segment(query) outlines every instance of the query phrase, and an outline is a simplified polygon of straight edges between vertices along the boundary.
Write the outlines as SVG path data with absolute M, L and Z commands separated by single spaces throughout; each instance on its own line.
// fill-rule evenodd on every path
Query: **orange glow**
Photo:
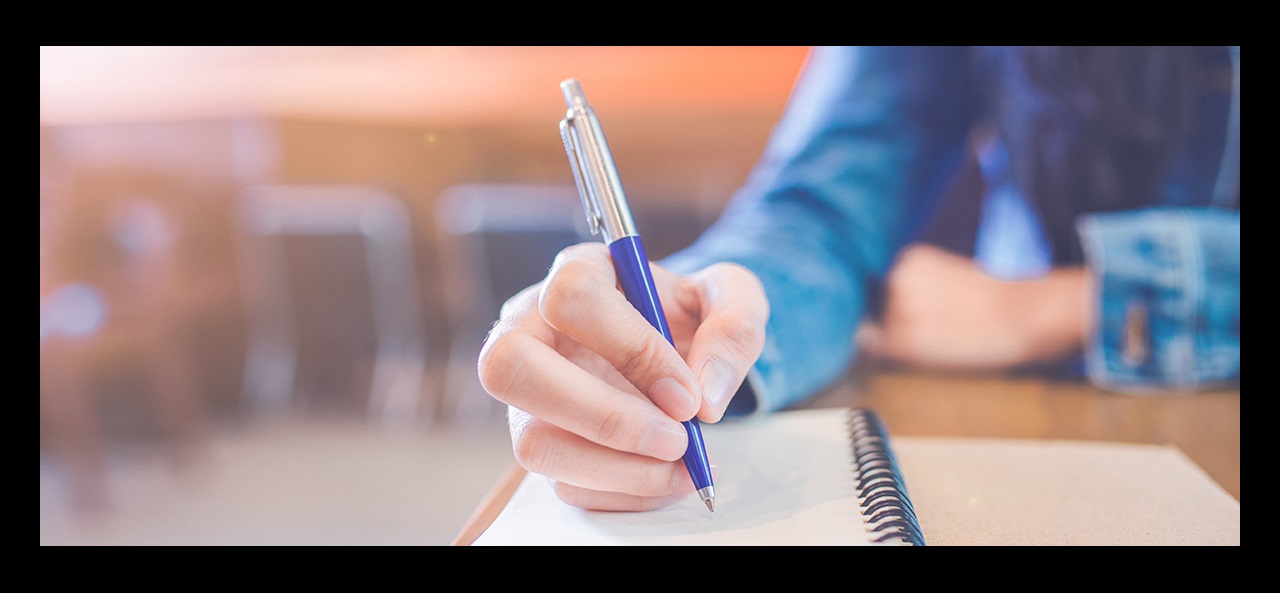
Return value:
M 570 76 L 581 80 L 596 104 L 609 105 L 611 118 L 634 113 L 739 113 L 780 108 L 808 52 L 808 47 L 535 46 L 305 47 L 41 47 L 41 123 L 47 125 L 242 117 L 303 117 L 407 123 L 448 121 L 459 124 L 541 118 L 562 108 L 557 83 Z

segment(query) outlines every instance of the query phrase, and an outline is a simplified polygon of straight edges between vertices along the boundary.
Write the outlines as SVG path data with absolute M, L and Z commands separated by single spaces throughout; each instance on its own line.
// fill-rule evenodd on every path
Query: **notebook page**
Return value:
M 1241 518 L 1240 503 L 1175 446 L 1109 442 L 897 436 L 893 444 L 912 501 L 930 545 L 1056 545 L 1195 546 L 1240 545 Z
M 703 436 L 712 461 L 717 466 L 716 511 L 710 512 L 694 493 L 666 508 L 644 512 L 612 512 L 586 511 L 558 500 L 547 477 L 528 473 L 504 509 L 473 545 L 871 545 L 873 539 L 863 526 L 851 470 L 851 448 L 846 408 L 795 411 L 754 418 L 703 425 Z M 888 545 L 902 545 L 895 539 Z

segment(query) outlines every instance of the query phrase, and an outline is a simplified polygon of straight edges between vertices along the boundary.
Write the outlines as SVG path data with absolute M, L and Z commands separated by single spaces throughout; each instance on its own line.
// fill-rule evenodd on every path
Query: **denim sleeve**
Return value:
M 770 306 L 764 351 L 726 412 L 727 416 L 763 413 L 796 405 L 839 379 L 855 356 L 853 335 L 867 307 L 869 289 L 883 277 L 900 247 L 924 220 L 922 216 L 943 185 L 950 169 L 961 157 L 970 119 L 963 50 L 937 47 L 815 48 L 760 161 L 729 203 L 721 218 L 690 247 L 659 263 L 676 273 L 689 273 L 716 262 L 736 262 L 752 270 L 763 283 Z
M 1240 227 L 1238 210 L 1215 208 L 1163 208 L 1090 215 L 1080 218 L 1077 227 L 1098 292 L 1096 322 L 1085 350 L 1085 373 L 1093 383 L 1110 390 L 1144 393 L 1195 390 L 1238 380 L 1240 368 Z

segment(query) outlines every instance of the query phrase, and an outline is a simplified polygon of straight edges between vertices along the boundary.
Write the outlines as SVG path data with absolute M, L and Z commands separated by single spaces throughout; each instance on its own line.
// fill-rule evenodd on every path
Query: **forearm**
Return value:
M 972 259 L 926 243 L 916 243 L 902 250 L 885 283 L 884 307 L 876 323 L 864 327 L 858 337 L 860 344 L 876 357 L 921 367 L 966 370 L 997 370 L 1055 362 L 1080 352 L 1089 322 L 1089 277 L 1081 267 L 1053 269 L 1036 278 L 1004 281 L 987 273 Z
M 764 351 L 749 378 L 760 393 L 760 409 L 776 410 L 798 403 L 837 379 L 854 357 L 853 335 L 866 309 L 867 290 L 885 274 L 899 246 L 905 242 L 961 154 L 970 115 L 963 101 L 965 81 L 956 78 L 963 55 L 944 48 L 821 48 L 816 50 L 762 159 L 720 220 L 693 247 L 665 262 L 672 269 L 683 273 L 717 261 L 734 261 L 755 272 L 764 285 L 771 308 Z

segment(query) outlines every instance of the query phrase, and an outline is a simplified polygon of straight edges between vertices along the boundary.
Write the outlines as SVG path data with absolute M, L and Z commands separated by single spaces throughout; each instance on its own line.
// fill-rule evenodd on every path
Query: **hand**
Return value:
M 987 275 L 972 260 L 926 244 L 913 244 L 903 250 L 886 278 L 885 310 L 880 324 L 865 324 L 858 333 L 859 348 L 872 357 L 923 367 L 978 370 L 991 370 L 1052 361 L 1080 350 L 1090 326 L 1092 298 L 1091 278 L 1084 268 L 1057 268 L 1040 278 L 1010 282 Z
M 696 490 L 681 460 L 687 446 L 687 434 L 680 422 L 695 416 L 706 422 L 716 422 L 762 350 L 769 307 L 762 287 L 755 275 L 737 264 L 716 264 L 688 277 L 677 277 L 656 264 L 651 266 L 675 348 L 620 293 L 607 246 L 586 242 L 566 249 L 557 256 L 546 279 L 507 300 L 481 351 L 478 366 L 481 383 L 490 395 L 509 406 L 509 426 L 516 460 L 528 470 L 553 479 L 557 495 L 568 504 L 599 510 L 648 510 L 666 505 Z

